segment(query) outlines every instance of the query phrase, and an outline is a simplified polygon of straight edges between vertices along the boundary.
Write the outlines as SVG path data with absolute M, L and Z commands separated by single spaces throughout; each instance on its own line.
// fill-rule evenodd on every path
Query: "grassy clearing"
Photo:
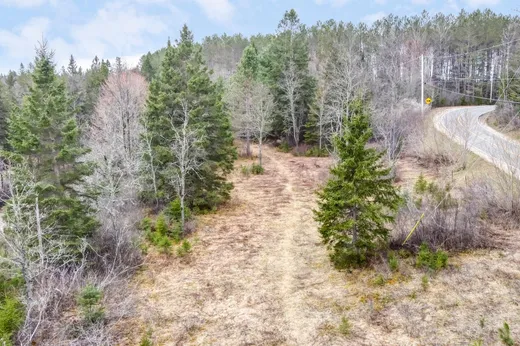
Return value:
M 346 345 L 467 345 L 478 342 L 484 345 L 500 344 L 499 328 L 508 323 L 510 336 L 516 341 L 520 336 L 520 317 L 515 309 L 520 291 L 520 244 L 518 231 L 510 229 L 501 249 L 469 251 L 449 256 L 446 268 L 435 270 L 417 264 L 417 256 L 404 251 L 391 252 L 368 269 L 339 272 L 332 268 L 312 217 L 316 188 L 326 180 L 331 159 L 298 157 L 269 148 L 265 148 L 265 174 L 244 176 L 240 168 L 252 162 L 246 159 L 239 160 L 232 178 L 235 188 L 230 202 L 216 213 L 199 217 L 196 236 L 199 240 L 194 245 L 188 260 L 149 253 L 145 269 L 136 280 L 136 294 L 141 302 L 137 317 L 126 325 L 127 337 L 119 344 L 138 345 L 147 330 L 153 330 L 153 339 L 156 345 L 182 344 L 187 345 Z M 496 170 L 478 157 L 470 156 L 466 170 L 456 170 L 456 164 L 439 167 L 409 155 L 397 163 L 403 189 L 413 185 L 421 173 L 435 181 L 450 180 L 462 186 L 470 179 L 487 176 Z M 450 145 L 448 141 L 437 137 L 433 143 Z M 497 230 L 497 236 L 503 236 L 503 231 Z

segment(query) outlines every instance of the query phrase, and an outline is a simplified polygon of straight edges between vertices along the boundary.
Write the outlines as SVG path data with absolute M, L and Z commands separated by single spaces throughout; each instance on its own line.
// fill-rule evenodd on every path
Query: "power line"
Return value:
M 499 102 L 513 104 L 520 104 L 520 102 L 502 100 L 498 99 L 493 99 L 481 97 L 463 93 L 458 92 L 442 88 L 439 87 L 432 84 L 426 83 L 424 84 L 427 85 L 436 89 L 443 91 L 452 93 L 477 99 L 480 99 L 492 102 Z

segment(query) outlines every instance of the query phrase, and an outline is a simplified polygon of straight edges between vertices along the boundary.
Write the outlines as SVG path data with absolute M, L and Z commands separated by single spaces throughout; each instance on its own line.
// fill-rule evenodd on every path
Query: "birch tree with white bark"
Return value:
M 255 138 L 258 142 L 259 150 L 259 165 L 262 166 L 262 148 L 265 137 L 271 129 L 274 117 L 274 113 L 273 113 L 275 105 L 273 96 L 270 92 L 268 87 L 261 83 L 257 82 L 254 88 L 251 117 L 252 132 Z
M 178 197 L 180 201 L 181 213 L 181 229 L 184 230 L 186 219 L 186 206 L 185 204 L 186 198 L 188 177 L 192 174 L 197 172 L 204 162 L 203 160 L 205 155 L 203 148 L 203 144 L 204 136 L 199 129 L 191 125 L 190 120 L 190 110 L 189 103 L 185 98 L 180 102 L 182 109 L 182 122 L 181 126 L 176 126 L 172 120 L 171 124 L 174 135 L 171 144 L 171 149 L 173 156 L 173 160 L 170 165 L 172 170 L 172 182 L 176 189 Z
M 288 111 L 284 113 L 286 117 L 286 121 L 289 127 L 289 131 L 291 132 L 296 148 L 298 148 L 300 139 L 300 134 L 304 119 L 303 120 L 303 115 L 297 107 L 301 97 L 301 89 L 303 82 L 301 77 L 294 62 L 290 61 L 287 68 L 282 72 L 281 89 L 283 90 L 284 96 L 288 104 Z

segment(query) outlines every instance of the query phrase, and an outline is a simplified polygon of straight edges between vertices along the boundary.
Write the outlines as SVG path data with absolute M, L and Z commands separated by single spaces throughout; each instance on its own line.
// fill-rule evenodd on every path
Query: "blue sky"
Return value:
M 163 47 L 168 37 L 176 38 L 181 27 L 186 22 L 198 40 L 208 35 L 226 33 L 231 34 L 240 32 L 246 35 L 273 32 L 286 9 L 295 8 L 299 14 L 302 22 L 309 25 L 332 18 L 338 20 L 370 23 L 388 14 L 409 15 L 420 13 L 424 9 L 433 12 L 457 13 L 462 9 L 471 10 L 488 8 L 501 13 L 518 13 L 513 10 L 520 8 L 516 0 L 287 0 L 111 0 L 107 1 L 93 0 L 0 0 L 0 74 L 12 69 L 18 69 L 19 63 L 32 61 L 35 46 L 42 37 L 46 38 L 54 52 L 59 67 L 66 64 L 69 55 L 74 54 L 81 66 L 88 66 L 95 55 L 112 60 L 116 56 L 123 56 L 129 65 L 134 65 L 141 54 Z

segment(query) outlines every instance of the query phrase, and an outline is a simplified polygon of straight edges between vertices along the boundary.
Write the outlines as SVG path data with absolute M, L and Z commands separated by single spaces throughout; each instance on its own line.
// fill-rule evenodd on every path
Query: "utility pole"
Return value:
M 494 58 L 493 53 L 492 51 L 491 66 L 491 70 L 490 77 L 491 75 L 490 95 L 490 104 L 492 101 L 493 97 L 493 93 L 494 75 Z
M 424 95 L 424 54 L 422 54 L 421 57 L 421 113 L 424 117 L 424 102 L 425 104 Z

